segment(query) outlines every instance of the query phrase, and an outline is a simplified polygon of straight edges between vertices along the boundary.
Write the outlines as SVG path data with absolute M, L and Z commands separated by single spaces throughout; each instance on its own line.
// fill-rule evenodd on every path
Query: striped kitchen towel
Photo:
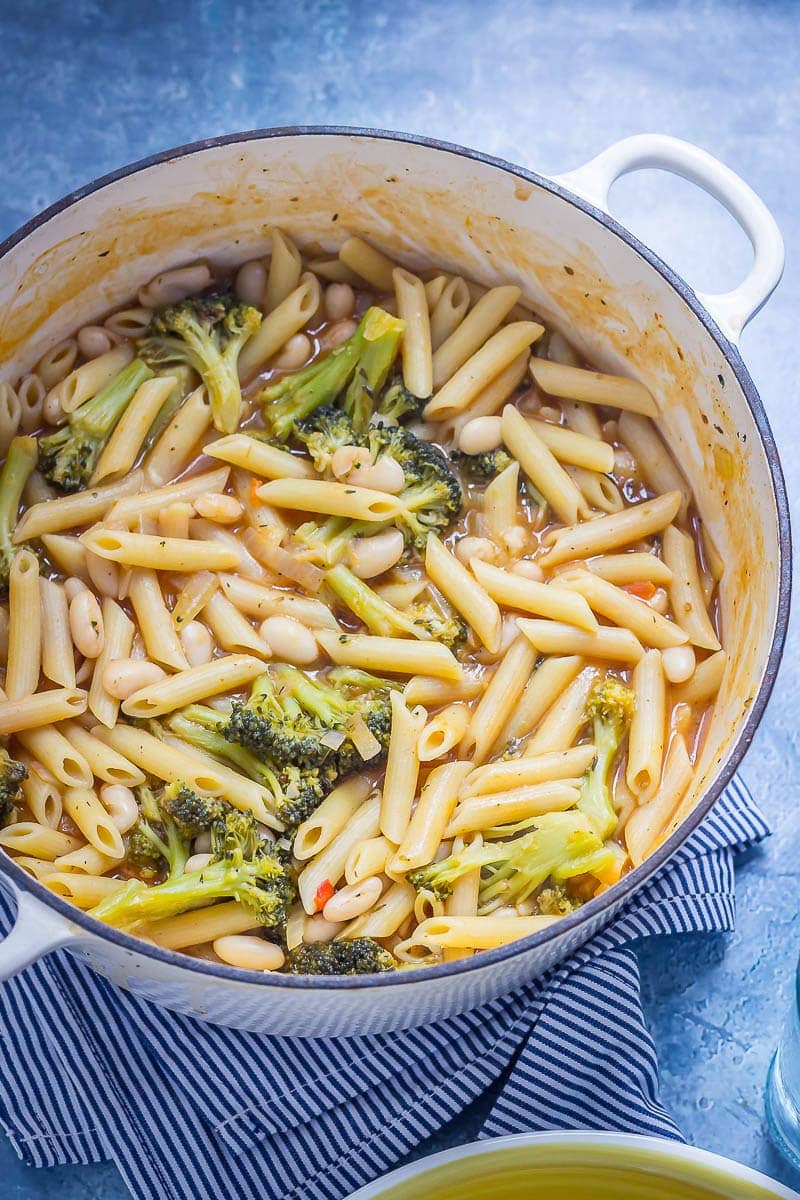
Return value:
M 154 1200 L 196 1200 L 210 1196 L 257 1194 L 269 1200 L 337 1200 L 384 1172 L 503 1076 L 504 1081 L 481 1135 L 564 1128 L 607 1128 L 679 1138 L 680 1133 L 659 1100 L 656 1055 L 642 1015 L 637 962 L 630 944 L 653 934 L 730 930 L 734 923 L 733 855 L 767 836 L 769 829 L 741 781 L 734 781 L 679 853 L 631 900 L 614 923 L 548 976 L 477 1010 L 415 1030 L 353 1038 L 305 1040 L 261 1036 L 205 1025 L 151 1006 L 113 987 L 70 956 L 58 952 L 0 988 L 0 1122 L 21 1158 L 32 1165 L 113 1160 L 134 1196 Z M 0 915 L 7 927 L 11 909 L 4 901 Z

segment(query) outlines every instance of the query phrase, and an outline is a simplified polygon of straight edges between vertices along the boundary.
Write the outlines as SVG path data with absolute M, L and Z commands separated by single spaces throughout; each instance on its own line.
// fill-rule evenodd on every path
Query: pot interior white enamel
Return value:
M 514 281 L 550 325 L 563 329 L 593 361 L 610 370 L 639 377 L 659 400 L 662 428 L 693 487 L 699 509 L 725 563 L 720 619 L 731 657 L 692 787 L 699 806 L 687 826 L 619 887 L 549 933 L 463 963 L 391 978 L 335 985 L 336 1004 L 325 982 L 262 977 L 141 947 L 70 910 L 14 867 L 3 867 L 18 885 L 70 918 L 68 940 L 99 969 L 157 1001 L 222 1023 L 299 1033 L 348 1032 L 413 1025 L 476 1003 L 544 970 L 606 921 L 625 895 L 672 852 L 710 804 L 751 738 L 776 669 L 788 604 L 788 549 L 785 500 L 771 433 L 738 353 L 715 328 L 688 288 L 606 216 L 542 178 L 456 148 L 393 137 L 342 131 L 276 131 L 194 147 L 112 177 L 33 222 L 5 247 L 0 260 L 0 356 L 3 377 L 12 378 L 30 367 L 48 345 L 128 299 L 155 272 L 202 256 L 230 264 L 263 253 L 267 228 L 279 224 L 302 244 L 313 241 L 333 250 L 347 231 L 358 231 L 407 265 L 439 263 L 487 284 Z

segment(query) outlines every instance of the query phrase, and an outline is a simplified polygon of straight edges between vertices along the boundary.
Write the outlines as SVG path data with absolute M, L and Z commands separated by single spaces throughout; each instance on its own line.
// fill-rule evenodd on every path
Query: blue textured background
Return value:
M 297 2 L 237 5 L 220 2 L 161 4 L 153 0 L 57 3 L 0 0 L 0 237 L 73 187 L 141 156 L 194 139 L 259 126 L 298 123 L 379 125 L 453 140 L 552 173 L 576 166 L 614 139 L 639 131 L 661 131 L 694 140 L 719 156 L 754 185 L 775 213 L 787 239 L 788 272 L 777 295 L 743 338 L 743 351 L 770 414 L 782 453 L 795 514 L 800 474 L 800 427 L 797 420 L 797 347 L 800 162 L 800 5 L 793 3 L 633 0 L 532 3 L 519 0 Z M 646 1007 L 661 1057 L 663 1097 L 690 1139 L 799 1185 L 771 1148 L 764 1131 L 762 1093 L 765 1072 L 789 1000 L 800 907 L 797 697 L 800 672 L 796 623 L 775 693 L 743 772 L 775 826 L 775 836 L 739 868 L 739 930 L 731 937 L 671 939 L 642 952 Z M 740 281 L 751 258 L 746 240 L 725 212 L 683 182 L 648 172 L 625 180 L 614 190 L 614 212 L 700 290 L 724 290 Z M 35 1171 L 22 1167 L 0 1138 L 0 1194 L 7 1200 L 30 1200 L 57 1192 L 62 1200 L 111 1200 L 126 1194 L 113 1167 Z M 479 1106 L 437 1140 L 437 1147 L 466 1139 L 478 1128 Z

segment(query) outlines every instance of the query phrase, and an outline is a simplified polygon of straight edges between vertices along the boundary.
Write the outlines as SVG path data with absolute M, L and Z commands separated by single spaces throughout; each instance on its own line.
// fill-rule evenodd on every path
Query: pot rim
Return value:
M 149 168 L 223 146 L 279 138 L 325 136 L 399 142 L 413 144 L 494 167 L 553 194 L 588 215 L 629 246 L 664 278 L 712 337 L 738 381 L 754 419 L 767 460 L 778 519 L 778 592 L 774 634 L 760 685 L 722 771 L 680 827 L 651 856 L 608 890 L 549 928 L 470 958 L 405 972 L 331 978 L 256 972 L 192 958 L 177 951 L 165 950 L 103 924 L 50 891 L 5 855 L 0 856 L 0 873 L 89 934 L 120 948 L 196 974 L 264 987 L 345 992 L 369 988 L 404 987 L 491 968 L 501 962 L 546 945 L 610 909 L 616 910 L 650 877 L 658 871 L 700 825 L 733 776 L 754 737 L 774 685 L 786 639 L 791 601 L 791 538 L 788 496 L 775 441 L 763 404 L 737 347 L 726 337 L 690 287 L 664 261 L 610 215 L 549 178 L 498 157 L 436 138 L 376 128 L 334 125 L 302 125 L 263 128 L 199 140 L 151 155 L 101 176 L 61 198 L 25 223 L 0 244 L 0 259 L 49 220 L 95 192 Z
M 778 1200 L 789 1200 L 797 1194 L 784 1185 L 753 1168 L 717 1153 L 663 1137 L 630 1133 L 565 1130 L 509 1135 L 461 1144 L 408 1163 L 371 1182 L 351 1195 L 347 1200 L 380 1200 L 386 1191 L 412 1179 L 423 1177 L 427 1172 L 457 1160 L 529 1146 L 575 1146 L 616 1148 L 621 1152 L 633 1150 L 653 1153 L 673 1162 L 691 1164 L 720 1173 L 725 1181 L 758 1185 Z

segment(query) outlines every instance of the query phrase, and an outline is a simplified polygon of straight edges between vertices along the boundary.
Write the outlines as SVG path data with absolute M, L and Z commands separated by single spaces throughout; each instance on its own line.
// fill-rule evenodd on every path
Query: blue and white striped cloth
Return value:
M 256 1195 L 272 1200 L 337 1200 L 384 1172 L 508 1072 L 481 1136 L 563 1128 L 599 1128 L 682 1137 L 659 1099 L 656 1054 L 642 1015 L 637 962 L 630 943 L 653 934 L 730 930 L 734 921 L 733 856 L 768 835 L 769 829 L 741 782 L 733 781 L 704 824 L 665 868 L 630 902 L 615 923 L 547 977 L 469 1013 L 418 1030 L 338 1040 L 298 1040 L 265 1037 L 204 1025 L 150 1006 L 113 987 L 68 955 L 55 954 L 0 988 L 0 1122 L 20 1157 L 31 1165 L 114 1160 L 133 1195 L 144 1200 L 195 1200 L 207 1196 Z M 9 906 L 3 901 L 2 923 L 9 923 Z

